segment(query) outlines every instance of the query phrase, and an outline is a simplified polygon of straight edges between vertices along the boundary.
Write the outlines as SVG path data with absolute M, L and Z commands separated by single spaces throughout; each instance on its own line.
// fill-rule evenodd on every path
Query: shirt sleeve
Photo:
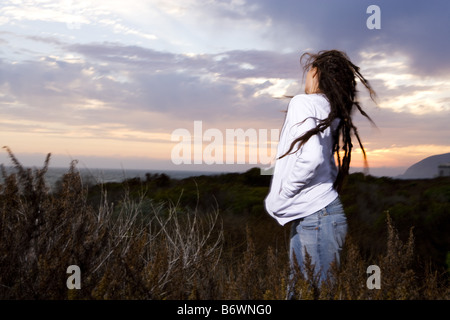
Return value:
M 309 183 L 314 176 L 316 170 L 323 161 L 322 146 L 320 142 L 320 136 L 317 134 L 311 137 L 297 152 L 295 147 L 291 152 L 296 151 L 295 153 L 287 155 L 287 157 L 293 157 L 289 162 L 294 164 L 285 177 L 283 176 L 280 191 L 280 196 L 287 198 L 291 198 L 297 194 L 303 187 Z M 287 116 L 289 118 L 290 128 L 286 128 L 290 131 L 286 134 L 287 144 L 288 146 L 297 138 L 301 136 L 311 129 L 316 128 L 316 119 L 313 105 L 303 97 L 291 100 Z

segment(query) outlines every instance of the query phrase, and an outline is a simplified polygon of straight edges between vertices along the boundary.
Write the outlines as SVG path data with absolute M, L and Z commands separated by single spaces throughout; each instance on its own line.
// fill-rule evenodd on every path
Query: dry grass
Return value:
M 47 157 L 42 169 L 30 170 L 23 167 L 8 148 L 7 150 L 17 171 L 8 175 L 2 166 L 4 182 L 0 186 L 0 299 L 285 299 L 289 276 L 287 252 L 280 252 L 270 246 L 262 252 L 256 250 L 252 232 L 248 228 L 244 251 L 229 255 L 219 208 L 201 212 L 180 207 L 179 203 L 156 203 L 144 197 L 131 199 L 126 191 L 121 203 L 108 203 L 106 193 L 96 208 L 87 203 L 87 192 L 73 162 L 63 179 L 59 190 L 50 193 L 43 178 L 51 155 Z M 361 256 L 357 245 L 348 237 L 340 268 L 333 267 L 329 278 L 320 285 L 312 273 L 313 266 L 306 264 L 311 274 L 308 280 L 298 276 L 294 287 L 299 299 L 449 299 L 447 277 L 428 269 L 420 278 L 411 267 L 414 254 L 414 239 L 412 230 L 408 241 L 402 242 L 389 218 L 387 222 L 388 233 L 386 253 L 366 262 Z M 370 264 L 377 264 L 381 269 L 381 290 L 369 290 L 366 285 L 367 276 L 366 269 Z M 68 265 L 78 265 L 81 270 L 81 290 L 69 290 L 66 286 Z

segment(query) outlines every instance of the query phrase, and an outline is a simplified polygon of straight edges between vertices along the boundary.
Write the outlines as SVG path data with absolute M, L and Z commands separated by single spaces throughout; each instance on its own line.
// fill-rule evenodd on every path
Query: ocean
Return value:
M 203 175 L 218 175 L 226 172 L 201 171 L 163 170 L 120 169 L 97 169 L 75 168 L 80 174 L 83 184 L 92 185 L 113 182 L 122 182 L 127 179 L 139 177 L 144 180 L 146 179 L 146 174 L 165 174 L 173 179 L 183 179 L 185 178 Z M 46 182 L 49 187 L 53 188 L 57 182 L 57 181 L 61 179 L 63 175 L 69 171 L 69 168 L 62 168 L 50 167 L 45 175 Z M 5 167 L 7 174 L 11 173 L 16 170 L 12 167 Z M 4 179 L 0 173 L 0 182 L 3 183 Z

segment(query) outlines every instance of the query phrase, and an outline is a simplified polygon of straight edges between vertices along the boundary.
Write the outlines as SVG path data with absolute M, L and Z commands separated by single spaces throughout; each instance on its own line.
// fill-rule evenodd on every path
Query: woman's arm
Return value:
M 306 185 L 311 181 L 317 168 L 324 161 L 323 157 L 322 148 L 319 135 L 314 135 L 295 153 L 285 156 L 294 158 L 289 159 L 288 163 L 293 163 L 292 167 L 285 174 L 281 179 L 280 196 L 287 198 L 291 198 L 296 194 Z M 292 141 L 301 136 L 308 131 L 316 127 L 314 107 L 303 95 L 298 98 L 294 99 L 290 103 L 288 112 L 289 122 L 293 124 L 288 133 L 284 136 L 288 146 Z

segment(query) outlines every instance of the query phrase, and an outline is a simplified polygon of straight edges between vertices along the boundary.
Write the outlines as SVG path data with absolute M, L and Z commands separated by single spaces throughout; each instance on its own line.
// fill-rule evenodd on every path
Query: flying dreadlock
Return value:
M 375 93 L 369 83 L 362 75 L 358 66 L 354 65 L 345 53 L 337 50 L 330 50 L 328 51 L 321 51 L 316 54 L 306 53 L 301 56 L 301 62 L 306 56 L 307 59 L 304 65 L 304 71 L 314 68 L 317 73 L 318 79 L 318 92 L 325 94 L 331 106 L 329 117 L 319 121 L 317 127 L 310 130 L 294 140 L 285 154 L 280 157 L 280 159 L 289 154 L 297 152 L 311 137 L 323 131 L 330 126 L 335 119 L 340 119 L 339 124 L 334 136 L 334 140 L 333 151 L 337 153 L 338 167 L 338 174 L 333 186 L 340 192 L 344 179 L 348 174 L 350 165 L 352 148 L 352 132 L 357 139 L 363 154 L 365 167 L 367 167 L 367 158 L 366 153 L 359 136 L 358 131 L 352 120 L 352 115 L 355 108 L 373 124 L 372 120 L 361 107 L 359 103 L 356 99 L 357 94 L 356 85 L 356 76 L 368 90 L 371 98 L 375 102 Z M 340 141 L 342 141 L 342 146 L 343 156 L 341 160 L 340 151 Z M 297 149 L 293 151 L 296 145 Z

